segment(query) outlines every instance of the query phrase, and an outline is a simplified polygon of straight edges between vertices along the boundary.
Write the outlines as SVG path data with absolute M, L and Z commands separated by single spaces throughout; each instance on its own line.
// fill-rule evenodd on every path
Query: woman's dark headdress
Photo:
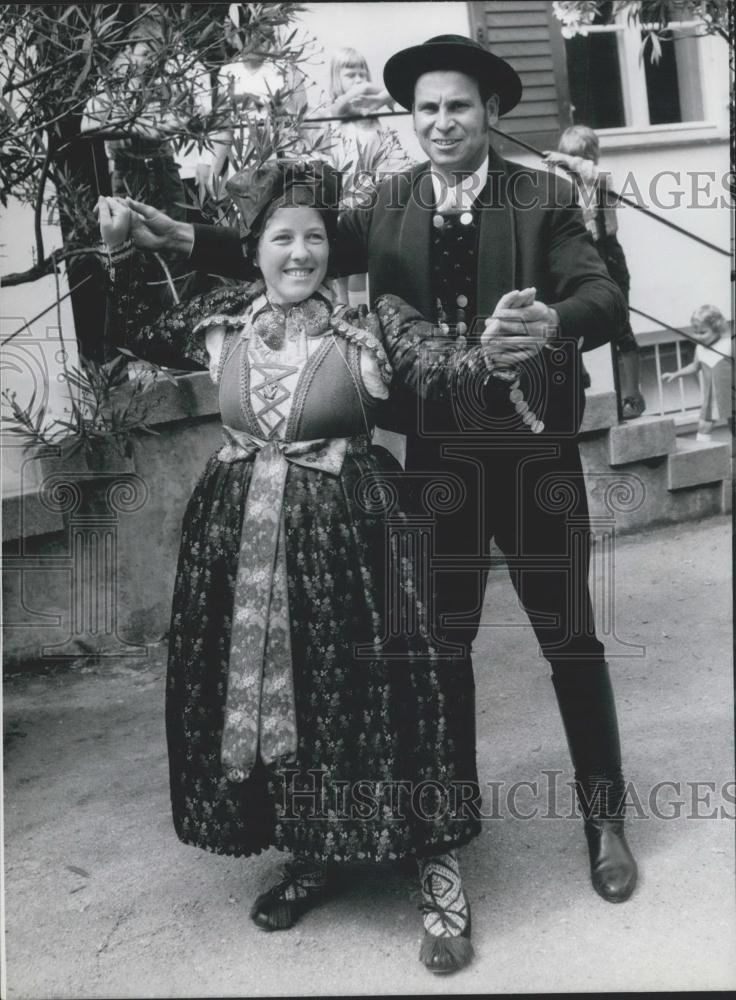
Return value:
M 306 206 L 315 208 L 324 218 L 329 238 L 334 234 L 341 195 L 341 174 L 332 165 L 320 160 L 273 160 L 260 165 L 243 169 L 227 181 L 225 187 L 238 210 L 241 236 L 242 240 L 251 240 L 259 236 L 267 211 L 273 206 Z

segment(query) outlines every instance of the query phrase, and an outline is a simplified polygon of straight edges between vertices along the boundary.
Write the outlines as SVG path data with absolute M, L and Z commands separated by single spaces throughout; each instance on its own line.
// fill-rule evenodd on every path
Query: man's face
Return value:
M 481 99 L 477 82 L 461 72 L 445 70 L 425 73 L 416 81 L 413 114 L 414 128 L 422 148 L 433 164 L 444 173 L 475 171 L 489 154 L 489 127 L 498 121 L 498 98 L 495 94 L 484 104 Z

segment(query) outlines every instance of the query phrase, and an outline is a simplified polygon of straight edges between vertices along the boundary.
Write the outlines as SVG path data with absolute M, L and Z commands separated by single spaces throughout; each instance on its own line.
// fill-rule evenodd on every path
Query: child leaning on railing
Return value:
M 732 342 L 728 322 L 718 308 L 711 305 L 704 305 L 695 310 L 691 318 L 692 335 L 697 341 L 694 359 L 690 364 L 673 372 L 663 373 L 662 381 L 667 383 L 691 374 L 701 373 L 703 397 L 696 440 L 705 441 L 710 440 L 712 428 L 716 422 L 728 422 L 732 427 Z

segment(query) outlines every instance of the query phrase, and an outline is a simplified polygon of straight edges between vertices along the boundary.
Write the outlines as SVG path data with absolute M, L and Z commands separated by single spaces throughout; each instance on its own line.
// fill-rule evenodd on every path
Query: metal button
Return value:
M 518 389 L 512 389 L 509 395 L 511 402 L 515 403 L 519 401 L 523 400 L 523 393 Z
M 439 229 L 443 227 L 445 221 L 443 215 L 438 214 L 433 217 L 433 223 L 434 227 Z
M 467 306 L 468 302 L 468 298 L 463 294 L 457 295 L 456 303 L 459 307 L 463 308 Z
M 516 411 L 521 414 L 525 414 L 529 409 L 528 403 L 524 399 L 520 399 L 514 402 Z M 534 415 L 531 416 L 534 418 Z
M 472 223 L 473 217 L 471 212 L 463 212 L 460 216 L 460 223 L 466 226 Z
M 531 430 L 535 433 L 541 433 L 544 429 L 544 424 L 542 420 L 537 420 L 531 425 Z
M 456 325 L 456 332 L 458 336 L 463 336 L 467 333 L 468 327 L 465 322 L 458 322 Z

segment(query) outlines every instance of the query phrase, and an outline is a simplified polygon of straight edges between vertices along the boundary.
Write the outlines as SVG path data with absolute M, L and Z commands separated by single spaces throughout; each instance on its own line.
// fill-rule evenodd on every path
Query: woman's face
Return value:
M 272 301 L 284 304 L 299 302 L 307 298 L 322 284 L 327 270 L 329 251 L 329 245 L 323 220 L 315 208 L 304 206 L 278 208 L 268 221 L 258 243 L 256 258 L 264 279 L 269 297 Z
M 365 67 L 347 66 L 340 69 L 340 80 L 343 93 L 347 93 L 351 88 L 357 85 L 368 81 L 368 74 Z

